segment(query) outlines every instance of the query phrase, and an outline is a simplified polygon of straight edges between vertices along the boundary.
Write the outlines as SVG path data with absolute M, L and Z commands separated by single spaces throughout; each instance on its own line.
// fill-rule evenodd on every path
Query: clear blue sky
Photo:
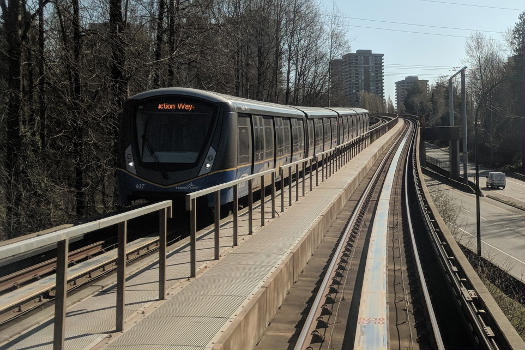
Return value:
M 375 53 L 384 53 L 385 99 L 390 96 L 395 105 L 395 81 L 400 80 L 409 75 L 417 75 L 422 79 L 429 79 L 431 84 L 441 75 L 449 75 L 453 71 L 452 67 L 460 68 L 466 64 L 465 45 L 468 35 L 477 30 L 500 42 L 503 50 L 507 49 L 504 32 L 513 27 L 520 13 L 525 10 L 525 1 L 521 0 L 391 0 L 319 0 L 323 14 L 331 14 L 335 4 L 336 13 L 342 17 L 352 53 L 359 49 L 370 49 Z M 465 29 L 448 29 L 452 27 Z

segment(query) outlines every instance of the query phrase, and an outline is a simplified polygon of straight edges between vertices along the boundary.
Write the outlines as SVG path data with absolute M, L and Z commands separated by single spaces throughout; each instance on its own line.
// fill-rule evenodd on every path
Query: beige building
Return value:
M 343 98 L 346 105 L 355 106 L 359 104 L 359 93 L 364 91 L 372 93 L 384 99 L 384 75 L 383 54 L 374 53 L 370 50 L 358 50 L 354 53 L 350 53 L 343 55 L 342 59 L 336 59 L 331 61 L 331 77 L 332 95 L 336 101 L 338 96 Z
M 396 87 L 396 105 L 398 111 L 404 111 L 404 101 L 407 95 L 407 91 L 417 85 L 421 86 L 424 91 L 428 92 L 428 80 L 419 80 L 417 76 L 408 76 L 403 80 L 398 81 L 395 83 Z M 403 106 L 400 105 L 403 104 Z

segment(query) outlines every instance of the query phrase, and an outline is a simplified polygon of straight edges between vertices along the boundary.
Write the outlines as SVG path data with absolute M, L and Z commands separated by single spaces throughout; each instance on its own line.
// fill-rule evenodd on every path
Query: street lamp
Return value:
M 474 141 L 475 145 L 474 149 L 475 157 L 474 155 L 475 161 L 475 176 L 476 190 L 475 188 L 476 196 L 476 226 L 477 232 L 476 230 L 477 236 L 476 234 L 477 240 L 477 255 L 481 258 L 481 243 L 480 220 L 480 198 L 479 175 L 478 152 L 478 131 L 479 125 L 478 118 L 479 106 L 477 106 L 475 116 L 474 128 L 475 132 L 474 137 Z

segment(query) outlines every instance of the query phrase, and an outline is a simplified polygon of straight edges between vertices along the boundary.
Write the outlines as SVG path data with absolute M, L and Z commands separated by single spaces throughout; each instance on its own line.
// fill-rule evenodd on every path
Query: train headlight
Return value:
M 210 146 L 209 150 L 207 154 L 203 165 L 199 173 L 199 175 L 202 175 L 207 173 L 211 171 L 216 154 L 216 152 L 213 147 Z
M 131 144 L 126 148 L 125 153 L 126 169 L 130 172 L 134 174 L 136 174 L 136 169 L 134 163 Z

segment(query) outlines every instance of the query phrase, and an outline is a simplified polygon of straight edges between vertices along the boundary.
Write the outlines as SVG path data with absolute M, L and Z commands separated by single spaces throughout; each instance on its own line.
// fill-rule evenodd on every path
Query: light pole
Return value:
M 480 190 L 479 183 L 479 175 L 478 152 L 478 117 L 479 105 L 476 109 L 474 130 L 475 130 L 474 138 L 475 148 L 474 146 L 475 160 L 475 176 L 476 190 L 475 188 L 476 196 L 476 221 L 477 253 L 480 258 L 481 256 L 481 242 L 480 219 L 480 201 L 479 194 Z
M 461 74 L 461 81 L 462 109 L 461 107 L 463 122 L 463 169 L 465 182 L 468 183 L 467 165 L 468 161 L 467 140 L 467 128 L 466 105 L 465 78 L 465 72 L 467 67 L 465 66 L 455 73 L 449 78 L 449 116 L 450 126 L 454 126 L 454 113 L 453 90 L 453 78 L 459 74 Z M 459 159 L 457 158 L 459 151 L 459 140 L 449 142 L 449 154 L 451 175 L 454 177 L 457 175 L 459 179 Z

